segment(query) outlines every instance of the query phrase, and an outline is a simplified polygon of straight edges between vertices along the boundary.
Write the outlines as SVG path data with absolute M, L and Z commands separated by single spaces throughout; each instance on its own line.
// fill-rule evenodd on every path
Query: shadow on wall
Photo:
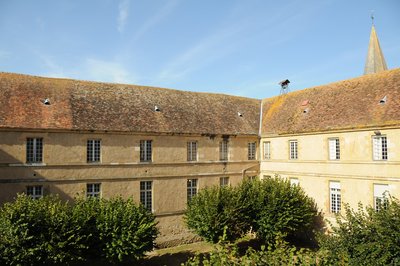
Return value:
M 41 169 L 43 169 L 47 166 L 30 166 L 25 164 L 13 156 L 0 149 L 0 206 L 6 202 L 13 201 L 18 193 L 27 193 L 27 186 L 42 186 L 44 195 L 49 194 L 58 194 L 61 199 L 70 201 L 74 199 L 64 191 L 69 191 L 68 186 L 76 186 L 76 184 L 70 183 L 64 183 L 61 181 L 53 181 L 49 180 L 44 176 L 39 173 Z M 63 189 L 59 188 L 63 185 Z M 76 191 L 82 193 L 84 191 Z

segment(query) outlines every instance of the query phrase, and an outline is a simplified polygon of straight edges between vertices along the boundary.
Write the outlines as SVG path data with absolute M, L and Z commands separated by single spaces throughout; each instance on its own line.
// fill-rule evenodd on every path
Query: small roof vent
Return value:
M 385 104 L 387 101 L 387 96 L 386 95 L 378 102 L 381 104 Z
M 305 108 L 303 111 L 304 115 L 305 114 L 309 113 L 310 109 L 309 108 Z
M 154 111 L 156 112 L 160 112 L 161 111 L 159 107 L 158 106 L 154 106 Z
M 49 98 L 45 98 L 42 102 L 44 103 L 42 104 L 48 105 L 52 104 L 51 103 Z
M 239 112 L 237 112 L 237 114 L 239 117 L 243 117 L 243 114 Z

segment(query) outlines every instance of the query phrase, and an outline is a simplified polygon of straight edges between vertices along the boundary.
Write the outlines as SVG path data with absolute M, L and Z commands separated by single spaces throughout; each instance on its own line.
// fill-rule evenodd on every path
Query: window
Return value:
M 298 186 L 299 185 L 299 181 L 298 178 L 291 178 L 293 177 L 289 178 L 290 184 L 293 186 Z
M 26 155 L 26 162 L 29 163 L 42 163 L 43 151 L 43 139 L 41 138 L 27 138 Z
M 263 179 L 266 179 L 271 178 L 271 175 L 263 175 Z
M 197 142 L 195 141 L 189 141 L 191 142 L 187 142 L 187 161 L 197 161 Z
M 88 197 L 92 197 L 99 198 L 100 196 L 100 192 L 101 184 L 99 183 L 95 183 L 91 184 L 87 184 L 86 195 Z
M 224 187 L 229 185 L 229 177 L 220 177 L 220 187 Z
M 388 159 L 387 148 L 387 140 L 386 136 L 373 136 L 373 159 L 376 160 L 386 160 Z
M 329 144 L 329 160 L 339 160 L 340 158 L 340 143 L 338 138 L 332 138 L 328 140 Z
M 329 184 L 330 188 L 330 212 L 333 213 L 339 213 L 341 209 L 341 193 L 340 182 L 335 181 L 331 181 Z
M 33 199 L 39 199 L 39 198 L 43 197 L 43 187 L 41 186 L 27 186 L 26 189 L 26 194 L 32 198 Z
M 389 185 L 385 184 L 374 184 L 374 207 L 376 211 L 378 211 L 383 208 L 384 209 L 386 209 L 388 204 L 389 190 Z
M 143 162 L 151 162 L 152 160 L 152 141 L 150 140 L 141 140 L 140 143 L 140 161 Z
M 91 163 L 96 162 L 100 162 L 101 144 L 101 140 L 97 140 L 88 140 L 87 143 L 87 162 Z
M 264 156 L 263 156 L 265 160 L 271 159 L 271 152 L 270 148 L 271 144 L 270 146 L 271 143 L 268 141 L 263 143 Z
M 140 201 L 147 210 L 152 211 L 152 181 L 141 181 L 140 184 Z
M 189 202 L 192 198 L 194 196 L 197 194 L 197 179 L 188 179 L 187 182 L 187 201 Z
M 252 143 L 248 143 L 248 160 L 255 160 L 256 158 L 256 142 L 250 142 Z
M 295 160 L 293 159 L 298 159 L 298 145 L 297 140 L 291 140 L 290 142 L 289 140 L 290 150 L 290 159 Z
M 220 154 L 220 160 L 223 161 L 227 161 L 228 159 L 228 141 L 226 140 L 224 140 L 220 142 L 220 146 L 219 150 Z
M 256 180 L 257 178 L 257 176 L 248 176 L 248 179 L 252 181 Z

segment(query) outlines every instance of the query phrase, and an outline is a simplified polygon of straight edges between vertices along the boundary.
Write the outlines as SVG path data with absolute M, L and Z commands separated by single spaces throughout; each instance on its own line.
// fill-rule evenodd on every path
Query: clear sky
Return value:
M 394 0 L 258 0 L 54 0 L 0 0 L 0 71 L 46 76 L 153 86 L 195 91 L 214 92 L 257 98 L 270 97 L 279 94 L 278 82 L 286 78 L 291 81 L 290 90 L 296 90 L 359 76 L 363 74 L 371 26 L 370 13 L 374 9 L 375 25 L 382 49 L 389 69 L 400 67 L 400 0 Z

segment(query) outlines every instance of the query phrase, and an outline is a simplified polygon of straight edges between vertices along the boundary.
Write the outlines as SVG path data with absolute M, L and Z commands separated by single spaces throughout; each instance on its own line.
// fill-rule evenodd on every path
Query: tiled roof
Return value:
M 150 133 L 155 132 L 162 133 L 221 134 L 232 135 L 243 134 L 258 135 L 261 100 L 219 94 L 199 93 L 141 86 L 92 82 L 67 79 L 47 78 L 9 73 L 0 73 L 0 128 L 33 129 L 77 130 Z M 46 97 L 50 102 L 49 106 L 43 103 Z M 155 111 L 155 106 L 159 107 L 160 111 Z
M 387 126 L 400 126 L 400 69 L 385 71 L 375 74 L 365 75 L 361 77 L 303 90 L 297 91 L 280 96 L 263 100 L 262 135 L 274 134 L 295 134 L 299 133 L 360 128 L 369 128 Z M 386 103 L 379 102 L 386 96 Z

